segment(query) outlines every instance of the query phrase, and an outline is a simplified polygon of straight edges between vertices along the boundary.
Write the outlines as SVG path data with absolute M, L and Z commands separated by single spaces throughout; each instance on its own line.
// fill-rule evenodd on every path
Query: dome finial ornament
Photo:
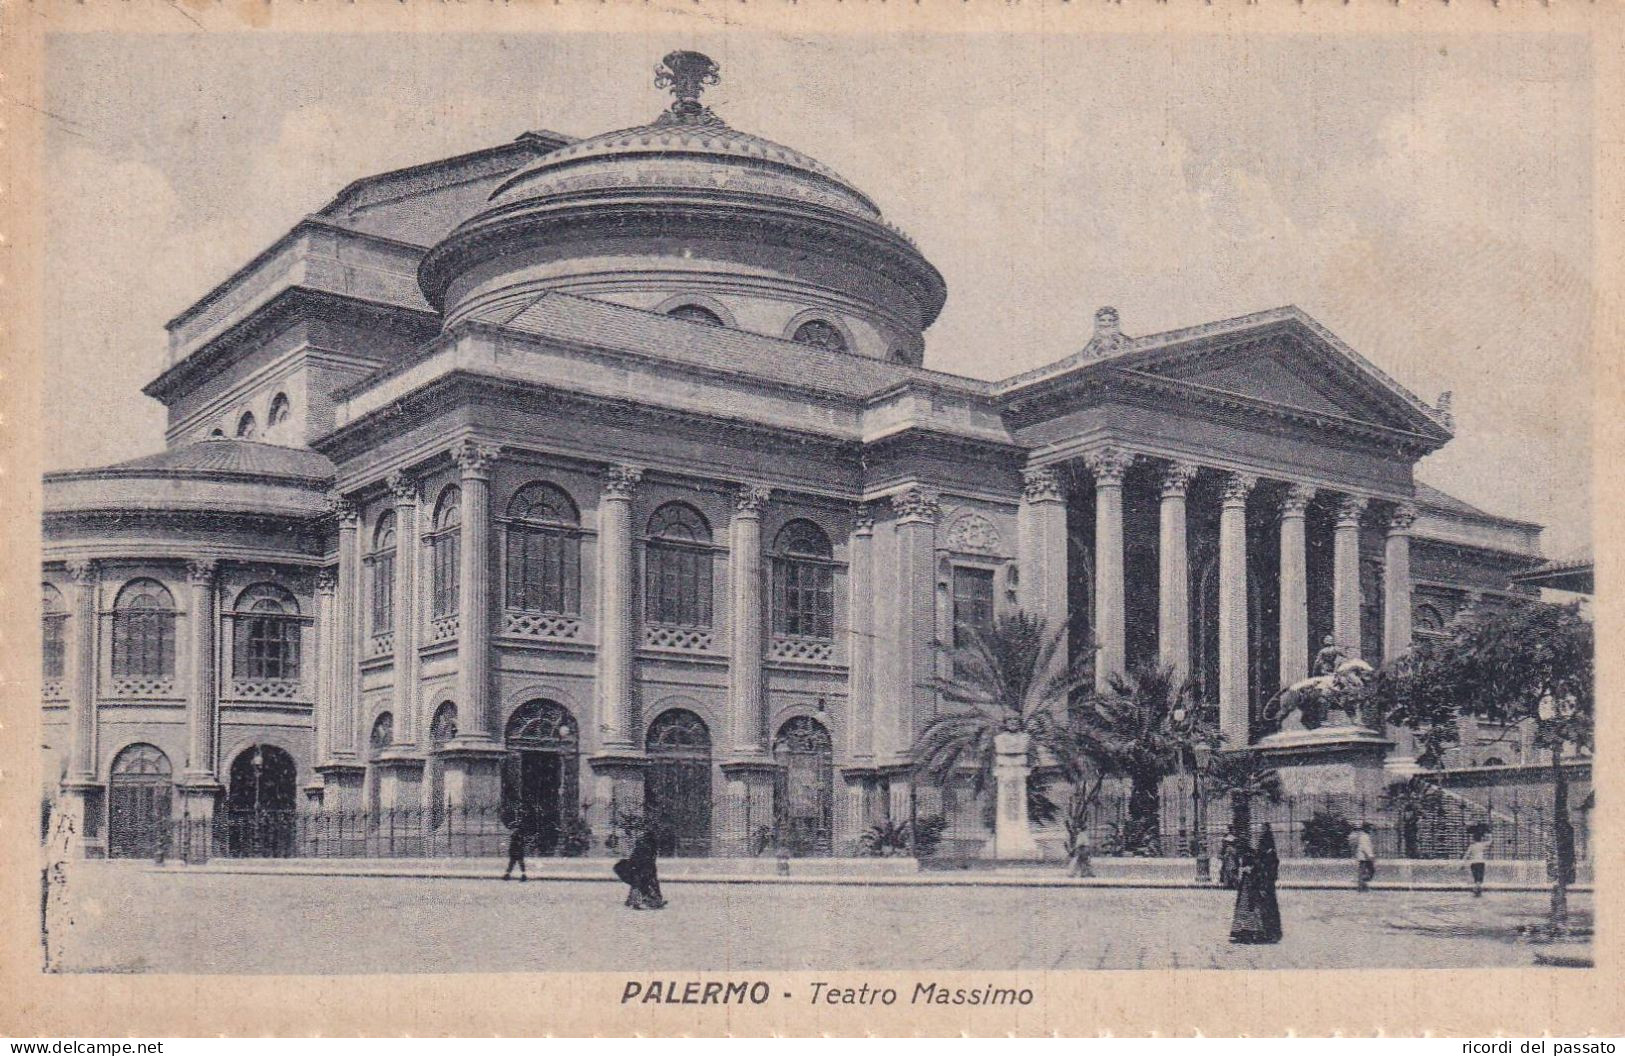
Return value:
M 695 51 L 679 50 L 667 54 L 655 71 L 655 87 L 672 91 L 676 99 L 667 112 L 661 115 L 659 123 L 709 123 L 718 121 L 714 114 L 698 100 L 706 87 L 718 84 L 720 80 L 719 65 L 709 57 Z

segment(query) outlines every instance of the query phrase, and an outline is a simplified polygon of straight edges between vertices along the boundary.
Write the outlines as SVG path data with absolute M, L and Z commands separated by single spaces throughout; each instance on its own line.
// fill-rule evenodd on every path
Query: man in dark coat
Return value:
M 1272 944 L 1281 940 L 1283 933 L 1276 892 L 1279 867 L 1279 860 L 1272 829 L 1267 823 L 1260 830 L 1256 848 L 1248 848 L 1244 851 L 1230 937 L 1230 942 L 1238 944 Z
M 533 826 L 530 811 L 521 811 L 514 819 L 511 826 L 508 847 L 508 861 L 502 879 L 509 880 L 516 864 L 520 873 L 519 880 L 524 883 L 527 879 L 525 861 L 526 847 L 531 837 Z
M 637 838 L 630 856 L 615 863 L 614 872 L 629 888 L 625 905 L 636 910 L 651 909 L 656 910 L 664 908 L 667 904 L 662 895 L 658 880 L 656 860 L 656 846 L 653 834 L 646 832 Z

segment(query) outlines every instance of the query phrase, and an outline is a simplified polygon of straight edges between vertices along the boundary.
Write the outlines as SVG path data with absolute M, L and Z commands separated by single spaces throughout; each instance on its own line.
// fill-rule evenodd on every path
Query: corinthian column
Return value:
M 895 516 L 897 625 L 888 636 L 896 655 L 896 683 L 886 689 L 897 703 L 895 738 L 891 746 L 896 759 L 908 758 L 916 736 L 935 713 L 935 684 L 936 641 L 935 532 L 941 513 L 938 492 L 915 483 L 891 497 Z
M 1246 502 L 1258 478 L 1247 474 L 1230 473 L 1223 483 L 1219 533 L 1219 597 L 1218 602 L 1220 727 L 1228 748 L 1244 748 L 1250 743 L 1250 710 L 1248 668 L 1249 638 L 1247 601 L 1248 573 L 1246 526 Z
M 70 783 L 90 784 L 95 782 L 97 597 L 100 571 L 93 560 L 68 561 L 66 568 L 73 584 L 70 606 L 72 634 L 72 647 L 69 654 L 70 676 L 67 680 L 71 713 L 68 779 Z
M 1173 669 L 1176 684 L 1182 683 L 1190 674 L 1190 649 L 1187 514 L 1187 490 L 1198 469 L 1193 463 L 1174 462 L 1165 471 L 1161 480 L 1159 576 L 1159 666 Z
M 1360 658 L 1362 649 L 1360 563 L 1360 529 L 1361 517 L 1366 505 L 1365 499 L 1347 495 L 1338 503 L 1334 534 L 1334 566 L 1333 637 L 1349 659 Z
M 215 754 L 214 735 L 217 698 L 215 593 L 217 566 L 213 560 L 197 560 L 189 563 L 188 574 L 190 592 L 189 609 L 191 683 L 188 695 L 188 758 L 183 781 L 187 784 L 211 782 L 215 779 Z
M 848 762 L 864 766 L 872 762 L 874 753 L 873 714 L 875 598 L 873 543 L 874 539 L 874 515 L 869 508 L 860 506 L 855 516 L 849 547 L 848 600 L 848 708 L 851 716 L 848 731 Z
M 1305 518 L 1307 506 L 1314 496 L 1314 489 L 1301 483 L 1289 487 L 1282 501 L 1279 513 L 1280 545 L 1279 606 L 1279 664 L 1278 679 L 1282 687 L 1291 685 L 1307 677 L 1309 668 L 1308 595 L 1307 591 Z
M 491 624 L 489 547 L 490 533 L 490 470 L 501 448 L 466 438 L 451 453 L 460 470 L 461 501 L 458 651 L 459 741 L 493 741 L 490 688 L 490 652 Z M 401 538 L 401 526 L 397 524 L 397 539 Z M 402 573 L 398 562 L 397 577 Z
M 322 767 L 331 761 L 332 744 L 335 631 L 334 603 L 337 578 L 333 571 L 325 568 L 318 571 L 315 580 L 315 629 L 317 648 L 314 687 L 314 707 L 313 711 L 316 767 Z
M 393 745 L 407 748 L 415 744 L 417 724 L 418 640 L 420 624 L 418 577 L 421 547 L 417 525 L 419 502 L 417 481 L 397 470 L 386 480 L 395 502 L 397 553 L 394 588 L 393 687 Z M 466 516 L 463 531 L 468 532 Z
M 329 497 L 329 506 L 335 516 L 338 529 L 338 575 L 333 607 L 333 664 L 331 680 L 332 718 L 330 745 L 333 764 L 354 763 L 357 752 L 357 701 L 359 674 L 357 664 L 357 640 L 362 632 L 358 618 L 360 583 L 359 515 L 353 504 L 335 493 Z
M 631 527 L 631 505 L 643 469 L 623 464 L 609 467 L 600 500 L 598 518 L 601 595 L 597 665 L 598 713 L 605 749 L 628 751 L 634 746 L 631 715 L 633 640 L 633 561 Z
M 1384 662 L 1390 662 L 1409 650 L 1412 643 L 1410 553 L 1409 547 L 1410 529 L 1416 518 L 1416 509 L 1408 504 L 1400 504 L 1390 512 L 1385 546 L 1384 619 Z
M 740 756 L 765 756 L 763 681 L 763 635 L 761 513 L 770 498 L 770 489 L 745 484 L 737 491 L 730 539 L 730 576 L 732 596 L 729 707 L 735 750 Z
M 1089 456 L 1087 465 L 1095 480 L 1095 618 L 1093 631 L 1097 641 L 1095 679 L 1096 689 L 1105 690 L 1111 676 L 1122 673 L 1125 666 L 1124 542 L 1123 535 L 1123 480 L 1132 458 L 1120 448 L 1108 447 Z
M 1064 631 L 1068 623 L 1067 510 L 1065 490 L 1060 475 L 1054 468 L 1042 467 L 1023 472 L 1023 499 L 1018 511 L 1018 546 L 1019 592 L 1022 609 L 1029 614 L 1043 618 L 1051 632 Z

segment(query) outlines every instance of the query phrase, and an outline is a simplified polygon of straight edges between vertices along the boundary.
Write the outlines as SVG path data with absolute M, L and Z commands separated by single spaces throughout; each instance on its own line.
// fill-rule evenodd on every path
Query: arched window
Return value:
M 291 415 L 291 404 L 287 394 L 279 392 L 273 399 L 268 413 L 268 427 L 273 428 L 285 423 Z
M 525 612 L 575 614 L 580 612 L 580 544 L 578 511 L 567 494 L 552 484 L 535 482 L 518 489 L 508 507 L 506 558 L 506 608 Z
M 844 352 L 848 350 L 845 335 L 833 324 L 823 319 L 812 319 L 799 325 L 793 333 L 792 341 L 831 351 Z
M 238 421 L 236 432 L 237 438 L 248 439 L 254 438 L 257 433 L 257 422 L 252 412 L 244 412 Z
M 393 738 L 393 718 L 390 712 L 386 711 L 379 714 L 374 721 L 369 737 L 369 750 L 371 757 L 375 759 L 386 749 L 391 745 Z
M 711 533 L 709 525 L 698 511 L 685 503 L 673 502 L 657 508 L 649 523 L 646 544 L 645 618 L 652 624 L 687 627 L 711 627 L 713 599 Z
M 225 438 L 226 434 L 222 428 L 216 427 L 209 433 L 209 438 Z
M 458 611 L 460 574 L 460 489 L 449 485 L 442 493 L 436 505 L 428 541 L 431 553 L 431 615 L 437 619 L 453 615 Z
M 65 662 L 64 629 L 67 617 L 67 612 L 60 592 L 51 584 L 42 584 L 42 607 L 43 679 L 48 680 L 60 679 L 64 676 Z
M 372 549 L 366 560 L 370 573 L 370 628 L 372 634 L 382 634 L 391 630 L 393 625 L 393 597 L 395 589 L 396 554 L 397 542 L 396 517 L 393 511 L 385 511 L 378 519 L 373 535 Z
M 1413 629 L 1425 635 L 1432 634 L 1444 634 L 1446 622 L 1441 612 L 1435 606 L 1425 603 L 1421 603 L 1415 606 L 1413 614 Z
M 645 772 L 644 818 L 656 840 L 657 852 L 668 855 L 708 855 L 711 850 L 711 824 L 712 806 L 711 739 L 705 723 L 696 713 L 682 708 L 674 708 L 662 713 L 650 724 L 645 742 L 651 763 Z
M 834 566 L 832 546 L 825 532 L 810 520 L 798 519 L 788 523 L 779 532 L 775 542 L 773 560 L 773 626 L 775 634 L 828 640 L 833 637 Z
M 233 615 L 234 635 L 234 670 L 236 677 L 256 681 L 298 681 L 300 672 L 300 641 L 302 628 L 297 601 L 289 591 L 275 584 L 263 583 L 249 587 L 239 595 Z
M 666 314 L 670 317 L 703 324 L 717 326 L 725 325 L 721 317 L 715 312 L 710 309 L 698 304 L 683 304 L 668 310 Z
M 435 711 L 430 726 L 430 743 L 438 748 L 453 740 L 458 734 L 456 705 L 451 701 L 443 701 Z
M 108 857 L 152 858 L 169 838 L 172 793 L 172 767 L 166 755 L 154 745 L 138 743 L 128 746 L 118 753 L 112 764 L 108 789 Z
M 117 677 L 172 677 L 175 672 L 175 617 L 173 597 L 163 585 L 152 579 L 138 579 L 130 582 L 120 591 L 115 601 L 113 619 L 112 674 Z

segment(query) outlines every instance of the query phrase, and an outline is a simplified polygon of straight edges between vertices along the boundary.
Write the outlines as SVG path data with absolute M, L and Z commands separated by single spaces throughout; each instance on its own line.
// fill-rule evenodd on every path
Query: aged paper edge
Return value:
M 1141 33 L 1382 35 L 1417 32 L 1582 34 L 1591 41 L 1595 65 L 1596 179 L 1595 423 L 1596 557 L 1605 591 L 1595 599 L 1601 708 L 1598 755 L 1614 759 L 1625 741 L 1617 708 L 1625 665 L 1615 576 L 1625 535 L 1604 512 L 1621 508 L 1619 458 L 1625 443 L 1625 382 L 1621 289 L 1625 289 L 1625 6 L 1620 0 L 1492 3 L 1488 0 L 1311 1 L 1155 0 L 990 3 L 985 0 L 833 0 L 473 3 L 379 0 L 346 3 L 48 0 L 0 8 L 0 90 L 4 97 L 0 264 L 0 506 L 6 554 L 0 589 L 15 602 L 0 613 L 0 670 L 7 704 L 0 718 L 0 859 L 12 865 L 0 872 L 0 1033 L 15 1036 L 291 1036 L 1072 1035 L 1618 1035 L 1625 1032 L 1617 908 L 1622 825 L 1619 810 L 1604 810 L 1598 823 L 1595 970 L 933 973 L 931 978 L 1032 987 L 1038 1000 L 1020 1009 L 818 1008 L 800 1000 L 812 979 L 897 986 L 923 977 L 913 972 L 756 973 L 798 1000 L 732 1008 L 622 1007 L 623 974 L 336 976 L 46 976 L 39 971 L 37 845 L 38 622 L 34 611 L 39 549 L 42 221 L 36 206 L 42 179 L 43 41 L 48 33 L 442 32 L 879 33 Z M 1604 765 L 1595 776 L 1606 804 L 1618 803 L 1619 771 Z M 738 975 L 680 973 L 686 978 L 743 978 Z

